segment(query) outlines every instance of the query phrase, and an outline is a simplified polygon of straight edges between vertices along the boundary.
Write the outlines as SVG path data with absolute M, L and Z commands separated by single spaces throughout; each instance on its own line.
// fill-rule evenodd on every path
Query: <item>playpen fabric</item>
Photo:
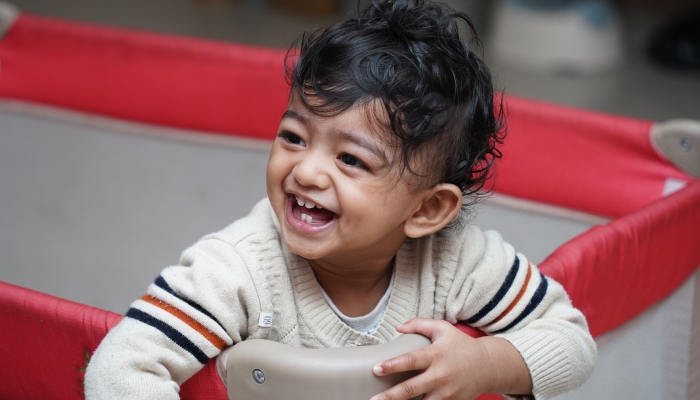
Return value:
M 21 100 L 149 124 L 167 126 L 228 136 L 232 135 L 267 140 L 275 136 L 278 122 L 286 108 L 288 93 L 284 71 L 285 51 L 148 33 L 59 20 L 21 14 L 0 44 L 0 98 Z M 608 217 L 617 217 L 633 212 L 659 198 L 668 179 L 689 183 L 691 178 L 676 168 L 655 151 L 648 138 L 652 122 L 608 115 L 509 96 L 504 96 L 508 112 L 508 139 L 502 149 L 505 158 L 500 162 L 497 192 Z
M 597 226 L 559 248 L 539 266 L 543 272 L 564 285 L 574 304 L 586 314 L 594 336 L 616 328 L 674 290 L 700 265 L 700 184 L 676 168 L 655 151 L 648 139 L 652 123 L 505 96 L 508 113 L 508 135 L 496 182 L 496 191 L 511 196 L 612 218 L 609 224 Z M 104 27 L 21 14 L 0 44 L 0 99 L 35 103 L 148 124 L 176 127 L 224 137 L 239 136 L 267 140 L 273 137 L 288 96 L 283 67 L 285 51 L 267 49 Z M 88 357 L 105 334 L 121 317 L 116 314 L 0 282 L 0 399 L 80 399 L 82 376 Z M 212 363 L 182 386 L 182 399 L 226 399 Z M 686 188 L 663 198 L 663 190 L 669 179 Z

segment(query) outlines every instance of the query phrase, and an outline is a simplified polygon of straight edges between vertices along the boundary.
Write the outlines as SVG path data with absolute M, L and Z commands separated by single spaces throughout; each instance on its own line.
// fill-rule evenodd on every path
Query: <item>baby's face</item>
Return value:
M 405 221 L 420 205 L 420 194 L 412 191 L 410 186 L 397 176 L 398 172 L 389 163 L 393 156 L 387 144 L 388 133 L 384 132 L 366 116 L 367 107 L 354 107 L 333 117 L 320 117 L 305 108 L 299 100 L 292 100 L 280 123 L 277 136 L 273 144 L 267 168 L 267 190 L 270 201 L 279 221 L 285 243 L 295 253 L 305 258 L 315 260 L 319 259 L 335 264 L 363 262 L 378 257 L 392 257 L 405 238 L 403 227 Z

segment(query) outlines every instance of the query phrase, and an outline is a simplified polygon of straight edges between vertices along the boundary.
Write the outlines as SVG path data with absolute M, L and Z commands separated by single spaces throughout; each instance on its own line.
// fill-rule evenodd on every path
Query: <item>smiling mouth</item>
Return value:
M 296 219 L 306 224 L 320 227 L 325 225 L 337 218 L 337 214 L 331 211 L 325 209 L 317 205 L 310 201 L 306 201 L 293 194 L 289 194 L 288 198 L 291 215 Z

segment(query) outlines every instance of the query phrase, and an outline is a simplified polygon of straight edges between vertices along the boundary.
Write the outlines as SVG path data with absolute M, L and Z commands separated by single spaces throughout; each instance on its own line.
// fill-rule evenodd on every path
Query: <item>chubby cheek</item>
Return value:
M 271 150 L 266 169 L 266 179 L 268 194 L 269 196 L 272 190 L 281 190 L 281 185 L 284 174 L 285 174 L 284 169 L 284 158 L 282 152 L 277 148 L 277 144 L 275 142 Z
M 276 177 L 275 173 L 271 170 L 272 165 L 268 164 L 266 172 L 266 183 L 267 195 L 271 200 L 274 196 L 274 188 L 275 186 L 279 187 L 279 183 L 277 182 L 276 181 Z
M 266 183 L 267 195 L 278 218 L 281 218 L 284 214 L 286 206 L 286 196 L 283 190 L 283 182 L 284 176 L 283 165 L 281 165 L 277 159 L 274 158 L 272 153 L 266 169 Z
M 369 187 L 351 188 L 355 190 L 349 190 L 353 185 L 347 185 L 345 190 L 339 192 L 340 202 L 342 209 L 343 223 L 341 227 L 345 233 L 366 232 L 366 229 L 387 223 L 383 220 L 390 214 L 395 211 L 395 205 L 388 206 L 386 203 L 386 196 L 381 195 L 382 188 Z

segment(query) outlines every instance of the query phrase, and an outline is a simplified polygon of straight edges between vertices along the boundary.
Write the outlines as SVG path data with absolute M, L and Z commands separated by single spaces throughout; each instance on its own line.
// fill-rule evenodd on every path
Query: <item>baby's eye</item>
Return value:
M 339 158 L 341 162 L 342 162 L 347 165 L 353 167 L 367 170 L 368 168 L 358 159 L 356 157 L 349 154 L 342 154 Z
M 305 144 L 303 140 L 297 135 L 293 133 L 285 131 L 278 134 L 278 136 L 286 141 L 291 144 L 298 145 L 303 145 Z

